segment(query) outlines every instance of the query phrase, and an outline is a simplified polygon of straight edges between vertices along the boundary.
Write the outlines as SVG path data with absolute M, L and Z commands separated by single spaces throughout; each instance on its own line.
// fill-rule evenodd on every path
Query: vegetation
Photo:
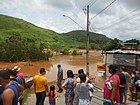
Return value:
M 71 54 L 74 55 L 82 55 L 82 52 L 80 52 L 77 50 L 73 50 Z
M 90 41 L 89 39 L 90 45 L 90 49 L 96 49 L 100 50 L 104 48 L 103 44 L 104 45 L 105 45 L 109 42 L 113 40 L 109 38 L 104 35 L 99 34 L 91 32 L 89 32 Z M 79 45 L 78 48 L 83 48 L 81 49 L 85 48 L 84 49 L 86 48 L 86 44 L 87 38 L 86 31 L 80 30 L 75 30 L 77 31 L 73 31 L 66 33 L 61 34 L 64 36 L 66 36 L 70 39 L 71 39 L 76 42 L 76 41 L 81 42 L 83 43 Z
M 0 59 L 4 61 L 9 61 L 11 62 L 27 60 L 48 60 L 51 55 L 49 53 L 43 52 L 44 47 L 41 43 L 39 47 L 38 48 L 35 44 L 35 41 L 32 39 L 33 40 L 29 39 L 25 39 L 23 38 L 19 35 L 13 35 L 8 38 L 6 38 L 2 43 L 1 41 L 0 48 L 1 48 L 0 51 Z
M 136 43 L 135 48 L 138 48 L 139 44 L 140 46 L 140 41 L 136 39 L 133 39 L 125 41 L 125 43 Z
M 23 94 L 22 99 L 23 97 L 22 104 L 24 105 L 28 104 L 26 103 L 28 95 L 32 93 L 31 92 L 34 90 L 30 89 L 25 89 L 23 92 Z
M 0 60 L 9 61 L 28 60 L 41 60 L 43 59 L 48 60 L 51 55 L 50 54 L 45 52 L 44 49 L 48 49 L 49 51 L 53 51 L 60 52 L 64 54 L 69 54 L 69 49 L 86 49 L 86 42 L 87 40 L 86 31 L 82 30 L 77 30 L 66 33 L 59 34 L 51 30 L 41 28 L 34 25 L 21 19 L 18 19 L 13 17 L 7 16 L 0 14 Z M 89 32 L 90 40 L 90 44 L 89 46 L 92 51 L 92 49 L 101 50 L 111 50 L 120 48 L 120 40 L 116 39 L 112 39 L 100 34 Z M 133 43 L 136 42 L 139 46 L 139 41 L 135 39 L 130 40 L 125 42 L 129 42 Z M 76 55 L 79 53 L 75 50 L 71 54 Z
M 13 35 L 19 35 L 26 39 L 28 39 L 35 40 L 37 45 L 41 44 L 39 43 L 44 43 L 45 47 L 47 48 L 51 48 L 51 45 L 57 43 L 57 44 L 62 46 L 66 44 L 65 41 L 66 37 L 62 36 L 61 36 L 57 33 L 53 31 L 44 29 L 36 26 L 32 24 L 21 19 L 19 19 L 3 15 L 0 15 L 0 41 L 2 41 L 6 38 Z
M 104 46 L 104 50 L 108 50 L 106 51 L 119 49 L 121 48 L 121 45 L 120 40 L 119 40 L 116 38 L 112 40 Z
M 63 49 L 63 50 L 59 52 L 65 55 L 68 55 L 70 53 L 69 50 L 70 49 L 65 49 L 67 48 Z

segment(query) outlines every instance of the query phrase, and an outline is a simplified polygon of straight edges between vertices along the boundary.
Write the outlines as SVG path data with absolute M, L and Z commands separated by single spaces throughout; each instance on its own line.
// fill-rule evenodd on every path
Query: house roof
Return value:
M 125 45 L 137 45 L 137 43 L 122 43 Z
M 140 55 L 140 51 L 132 50 L 125 50 L 117 49 L 119 50 L 107 51 L 106 50 L 106 54 L 127 54 L 136 55 Z

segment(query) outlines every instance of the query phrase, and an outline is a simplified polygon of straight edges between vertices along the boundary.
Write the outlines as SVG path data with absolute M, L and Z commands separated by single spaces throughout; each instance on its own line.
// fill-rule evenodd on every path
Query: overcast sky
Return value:
M 90 31 L 103 34 L 111 38 L 117 38 L 122 40 L 135 39 L 139 39 L 140 41 L 140 0 L 88 0 L 0 0 L 0 14 L 3 14 L 23 19 L 36 25 L 44 28 L 52 30 L 58 33 L 65 33 L 74 30 L 82 30 L 81 26 L 82 27 L 86 30 L 86 15 L 87 17 L 86 8 L 88 4 L 90 7 L 89 13 L 90 27 Z M 104 10 L 100 15 L 96 15 L 108 5 L 111 4 L 108 8 Z M 65 17 L 62 15 L 65 15 L 69 17 Z M 81 27 L 77 26 L 78 23 Z M 116 1 L 113 3 L 111 2 Z M 94 18 L 92 17 L 97 16 Z

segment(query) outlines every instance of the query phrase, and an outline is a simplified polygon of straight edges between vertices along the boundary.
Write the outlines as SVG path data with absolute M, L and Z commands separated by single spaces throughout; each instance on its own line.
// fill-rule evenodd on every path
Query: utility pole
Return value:
M 86 73 L 89 77 L 89 5 L 87 5 L 87 32 L 86 30 L 87 36 L 87 40 L 86 53 Z

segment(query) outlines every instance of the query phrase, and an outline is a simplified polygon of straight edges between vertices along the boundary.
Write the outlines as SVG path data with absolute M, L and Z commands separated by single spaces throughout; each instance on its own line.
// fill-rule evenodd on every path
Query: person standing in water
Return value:
M 57 77 L 57 81 L 58 91 L 56 91 L 61 93 L 63 91 L 62 86 L 63 73 L 63 69 L 62 69 L 60 64 L 57 65 L 58 70 Z

